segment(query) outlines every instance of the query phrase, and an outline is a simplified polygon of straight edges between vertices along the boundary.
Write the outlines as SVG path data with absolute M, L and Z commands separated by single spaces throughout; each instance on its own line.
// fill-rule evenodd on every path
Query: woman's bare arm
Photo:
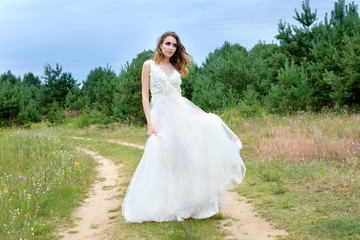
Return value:
M 147 122 L 148 130 L 147 134 L 150 136 L 153 134 L 157 135 L 156 131 L 153 125 L 152 124 L 150 114 L 149 94 L 150 78 L 150 72 L 151 68 L 150 63 L 151 62 L 148 61 L 144 62 L 142 70 L 142 102 Z

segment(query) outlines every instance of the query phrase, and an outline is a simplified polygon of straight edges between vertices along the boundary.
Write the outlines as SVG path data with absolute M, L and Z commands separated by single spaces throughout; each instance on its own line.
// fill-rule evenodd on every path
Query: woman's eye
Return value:
M 175 48 L 178 46 L 175 44 L 172 46 Z
M 171 44 L 168 42 L 166 42 L 165 45 L 169 46 Z

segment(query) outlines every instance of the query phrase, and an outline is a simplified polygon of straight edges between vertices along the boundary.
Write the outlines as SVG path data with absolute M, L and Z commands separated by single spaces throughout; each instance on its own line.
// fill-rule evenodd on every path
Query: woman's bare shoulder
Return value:
M 148 60 L 147 60 L 143 63 L 143 67 L 150 67 L 151 65 L 151 61 L 153 60 L 150 59 Z
M 149 73 L 150 73 L 151 69 L 151 60 L 146 60 L 143 64 L 143 71 Z
M 143 64 L 143 70 L 145 70 L 149 72 L 150 72 L 151 68 L 151 61 L 153 60 L 146 60 Z

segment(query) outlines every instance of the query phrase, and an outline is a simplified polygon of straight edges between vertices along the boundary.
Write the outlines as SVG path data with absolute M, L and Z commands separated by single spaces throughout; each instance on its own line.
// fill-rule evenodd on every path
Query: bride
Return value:
M 219 212 L 219 206 L 225 202 L 226 191 L 233 187 L 232 181 L 239 183 L 244 179 L 246 168 L 240 156 L 241 143 L 239 139 L 217 115 L 203 111 L 187 99 L 181 96 L 181 79 L 189 73 L 187 66 L 191 61 L 192 57 L 186 51 L 177 34 L 173 32 L 164 32 L 158 41 L 153 59 L 144 62 L 142 72 L 142 101 L 148 128 L 148 137 L 144 153 L 129 185 L 122 207 L 122 213 L 127 222 L 140 223 L 146 221 L 154 221 L 158 222 L 193 218 L 200 219 L 209 217 Z M 149 89 L 151 93 L 151 103 L 149 103 Z

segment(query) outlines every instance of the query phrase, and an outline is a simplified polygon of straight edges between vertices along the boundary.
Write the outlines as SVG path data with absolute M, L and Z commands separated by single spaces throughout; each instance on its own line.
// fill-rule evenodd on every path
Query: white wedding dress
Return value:
M 144 221 L 154 221 L 158 222 L 176 220 L 180 221 L 187 218 L 194 218 L 199 219 L 206 218 L 218 213 L 219 206 L 225 202 L 226 191 L 233 187 L 232 181 L 239 183 L 244 179 L 246 168 L 240 156 L 241 142 L 238 138 L 217 115 L 203 111 L 187 99 L 181 96 L 181 77 L 179 72 L 174 69 L 169 77 L 153 60 L 149 60 L 151 65 L 150 80 L 150 90 L 152 98 L 150 105 L 151 120 L 157 132 L 157 136 L 153 135 L 147 139 L 144 153 L 129 185 L 122 207 L 123 216 L 127 222 L 140 223 Z

